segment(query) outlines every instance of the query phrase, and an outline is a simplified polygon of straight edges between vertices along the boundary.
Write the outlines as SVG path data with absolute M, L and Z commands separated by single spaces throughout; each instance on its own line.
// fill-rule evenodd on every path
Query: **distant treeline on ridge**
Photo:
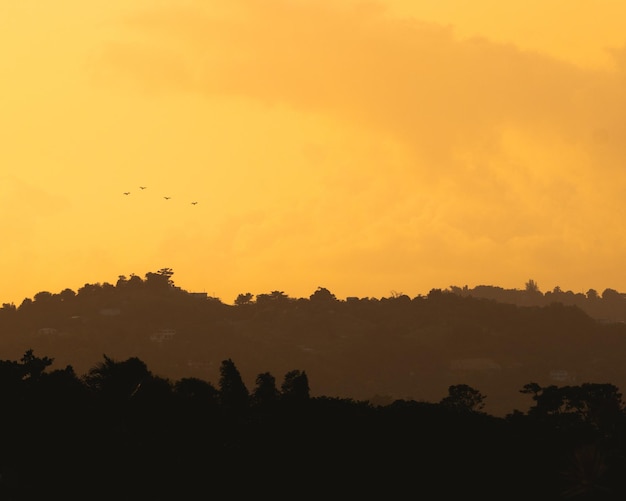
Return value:
M 312 394 L 354 398 L 379 403 L 408 398 L 423 401 L 440 401 L 451 385 L 468 384 L 489 395 L 484 408 L 497 416 L 529 405 L 518 389 L 531 380 L 545 386 L 585 383 L 611 383 L 626 389 L 626 367 L 621 356 L 626 350 L 626 298 L 610 288 L 601 293 L 574 294 L 557 289 L 543 294 L 531 279 L 523 290 L 507 290 L 493 286 L 434 288 L 426 295 L 413 297 L 393 291 L 388 298 L 338 298 L 329 290 L 320 286 L 306 298 L 294 298 L 279 290 L 256 295 L 244 291 L 230 305 L 205 293 L 189 292 L 175 285 L 170 267 L 140 275 L 119 276 L 116 283 L 87 284 L 75 291 L 67 288 L 57 293 L 41 291 L 17 305 L 4 303 L 0 309 L 0 352 L 4 357 L 19 358 L 28 348 L 49 355 L 59 367 L 70 365 L 82 373 L 104 354 L 119 360 L 137 356 L 162 376 L 174 379 L 191 376 L 211 380 L 216 378 L 221 360 L 237 359 L 245 381 L 250 385 L 261 370 L 280 374 L 298 366 L 313 378 Z

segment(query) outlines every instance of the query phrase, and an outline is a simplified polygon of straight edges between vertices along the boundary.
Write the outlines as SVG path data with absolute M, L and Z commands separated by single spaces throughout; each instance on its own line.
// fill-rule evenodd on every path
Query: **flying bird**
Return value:
M 190 203 L 193 205 L 195 205 L 199 202 L 195 201 Z
M 131 193 L 129 192 L 124 192 L 124 195 L 128 195 Z
M 167 196 L 164 196 L 164 199 L 168 200 L 172 197 Z
M 140 186 L 139 188 L 143 190 L 146 189 L 146 186 Z

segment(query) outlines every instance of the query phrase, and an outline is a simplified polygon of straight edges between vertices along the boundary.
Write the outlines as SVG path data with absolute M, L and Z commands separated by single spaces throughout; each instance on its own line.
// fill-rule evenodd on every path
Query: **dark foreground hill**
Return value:
M 622 354 L 626 352 L 626 323 L 608 322 L 592 317 L 579 306 L 557 302 L 545 304 L 545 296 L 532 289 L 525 296 L 526 305 L 475 297 L 468 291 L 431 291 L 428 295 L 410 298 L 404 294 L 382 299 L 362 298 L 337 299 L 329 290 L 320 287 L 307 298 L 291 298 L 280 290 L 261 295 L 241 294 L 232 306 L 217 299 L 183 290 L 173 284 L 171 270 L 165 269 L 141 276 L 122 277 L 114 284 L 87 284 L 76 292 L 68 289 L 59 293 L 41 292 L 17 306 L 5 304 L 0 310 L 0 349 L 5 358 L 17 359 L 29 348 L 53 358 L 56 368 L 71 365 L 80 375 L 104 355 L 119 359 L 139 356 L 156 374 L 173 379 L 191 376 L 215 382 L 221 360 L 235 359 L 248 386 L 262 370 L 281 375 L 295 367 L 306 370 L 312 381 L 312 394 L 385 403 L 400 399 L 435 402 L 444 397 L 449 386 L 466 382 L 487 396 L 485 411 L 501 417 L 515 409 L 526 410 L 532 401 L 518 390 L 531 381 L 545 386 L 590 383 L 611 383 L 626 389 L 626 369 Z M 617 295 L 589 296 L 595 303 L 618 305 Z M 531 304 L 541 296 L 541 304 Z
M 517 412 L 500 419 L 477 410 L 481 400 L 473 389 L 464 385 L 450 389 L 448 396 L 439 403 L 398 400 L 382 407 L 351 399 L 311 396 L 307 373 L 296 369 L 288 372 L 279 386 L 270 372 L 259 373 L 254 388 L 247 389 L 233 360 L 221 361 L 217 385 L 193 377 L 172 381 L 154 375 L 140 358 L 117 360 L 105 357 L 80 378 L 71 367 L 52 369 L 50 359 L 28 351 L 18 360 L 0 360 L 0 425 L 3 440 L 0 449 L 0 500 L 31 501 L 44 499 L 145 501 L 180 499 L 251 498 L 290 499 L 382 499 L 413 498 L 506 500 L 623 499 L 626 494 L 626 417 L 621 395 L 613 385 L 586 385 L 561 389 L 530 384 L 525 387 L 534 402 L 528 413 Z

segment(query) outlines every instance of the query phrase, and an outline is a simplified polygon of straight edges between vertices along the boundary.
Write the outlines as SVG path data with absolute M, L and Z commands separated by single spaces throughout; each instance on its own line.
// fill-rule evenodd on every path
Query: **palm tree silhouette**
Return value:
M 570 464 L 562 473 L 562 478 L 565 483 L 564 487 L 561 493 L 561 498 L 570 499 L 580 497 L 587 499 L 587 495 L 594 499 L 601 494 L 611 493 L 611 491 L 603 482 L 605 474 L 608 468 L 604 455 L 595 444 L 588 444 L 577 448 L 573 453 Z

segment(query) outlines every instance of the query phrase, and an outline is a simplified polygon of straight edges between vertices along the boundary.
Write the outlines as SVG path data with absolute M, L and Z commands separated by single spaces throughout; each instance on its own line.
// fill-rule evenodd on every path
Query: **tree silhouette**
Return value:
M 612 489 L 606 484 L 608 465 L 605 453 L 594 443 L 581 445 L 575 448 L 571 455 L 570 461 L 561 473 L 561 479 L 564 484 L 560 494 L 563 499 L 586 499 L 591 500 L 614 499 Z
M 295 370 L 291 370 L 285 374 L 283 382 L 281 386 L 281 395 L 283 400 L 292 403 L 301 403 L 310 399 L 310 391 L 308 377 L 305 371 Z
M 334 294 L 333 294 L 327 289 L 322 287 L 318 287 L 318 289 L 314 293 L 310 295 L 309 300 L 315 303 L 321 303 L 326 304 L 334 302 L 337 300 Z
M 269 307 L 283 306 L 287 304 L 293 300 L 290 297 L 282 291 L 275 290 L 268 294 L 260 294 L 256 296 L 256 304 L 259 306 L 271 306 Z
M 104 360 L 90 369 L 83 379 L 87 387 L 97 392 L 106 398 L 117 400 L 126 400 L 130 399 L 144 381 L 148 380 L 152 375 L 143 361 L 136 357 L 132 357 L 122 361 L 117 361 L 105 355 L 103 355 Z
M 241 413 L 247 409 L 249 404 L 249 392 L 243 381 L 239 371 L 232 360 L 230 358 L 222 361 L 220 368 L 219 391 L 220 402 L 223 409 L 227 412 Z
M 160 291 L 167 290 L 171 289 L 174 284 L 171 277 L 173 276 L 174 272 L 169 268 L 162 268 L 155 273 L 151 272 L 146 273 L 145 278 L 145 285 L 149 288 L 156 291 Z
M 398 400 L 383 406 L 371 406 L 368 401 L 310 396 L 307 372 L 295 369 L 286 373 L 279 394 L 274 377 L 268 372 L 259 373 L 251 399 L 232 358 L 222 361 L 219 390 L 207 381 L 186 377 L 174 383 L 149 371 L 145 363 L 136 357 L 118 362 L 106 356 L 80 380 L 71 368 L 49 371 L 51 358 L 37 356 L 29 349 L 19 361 L 0 361 L 0 392 L 4 400 L 0 423 L 6 431 L 0 451 L 0 499 L 25 501 L 62 498 L 71 501 L 83 499 L 87 492 L 90 499 L 193 499 L 210 492 L 214 495 L 280 497 L 307 489 L 310 494 L 332 493 L 356 497 L 404 495 L 417 479 L 425 493 L 437 488 L 441 499 L 461 497 L 488 499 L 626 499 L 624 480 L 626 444 L 626 418 L 620 390 L 611 384 L 585 383 L 579 386 L 543 387 L 536 383 L 527 383 L 521 391 L 532 396 L 536 411 L 520 412 L 505 420 L 479 412 L 486 397 L 467 383 L 448 386 L 448 395 L 438 403 Z M 89 492 L 97 484 L 99 492 Z
M 481 411 L 484 407 L 485 396 L 481 394 L 478 390 L 466 384 L 449 385 L 448 391 L 448 395 L 441 400 L 440 402 L 443 406 L 459 412 L 474 412 Z
M 24 373 L 24 378 L 27 380 L 35 381 L 39 380 L 46 369 L 48 367 L 53 363 L 53 359 L 45 356 L 41 358 L 35 356 L 33 350 L 29 349 L 21 358 L 21 362 Z
M 605 435 L 614 433 L 616 428 L 624 421 L 624 404 L 621 393 L 615 385 L 604 383 L 586 383 L 576 386 L 564 386 L 560 387 L 553 385 L 542 387 L 536 383 L 528 383 L 521 391 L 532 395 L 534 405 L 529 410 L 529 415 L 541 419 L 549 418 L 553 419 L 558 418 L 563 423 L 567 422 L 571 425 L 584 424 Z
M 235 305 L 239 306 L 252 304 L 254 298 L 253 294 L 249 293 L 243 293 L 238 295 L 234 302 Z
M 217 405 L 219 394 L 217 389 L 210 383 L 201 379 L 193 377 L 183 377 L 174 384 L 174 391 L 176 395 L 185 400 L 205 404 L 213 404 Z
M 279 392 L 276 386 L 276 382 L 274 376 L 268 372 L 265 372 L 258 375 L 256 379 L 256 386 L 252 393 L 252 401 L 254 405 L 264 407 L 270 406 L 276 403 L 279 397 Z
M 529 279 L 525 284 L 525 291 L 528 293 L 535 294 L 540 292 L 537 282 L 532 279 Z

